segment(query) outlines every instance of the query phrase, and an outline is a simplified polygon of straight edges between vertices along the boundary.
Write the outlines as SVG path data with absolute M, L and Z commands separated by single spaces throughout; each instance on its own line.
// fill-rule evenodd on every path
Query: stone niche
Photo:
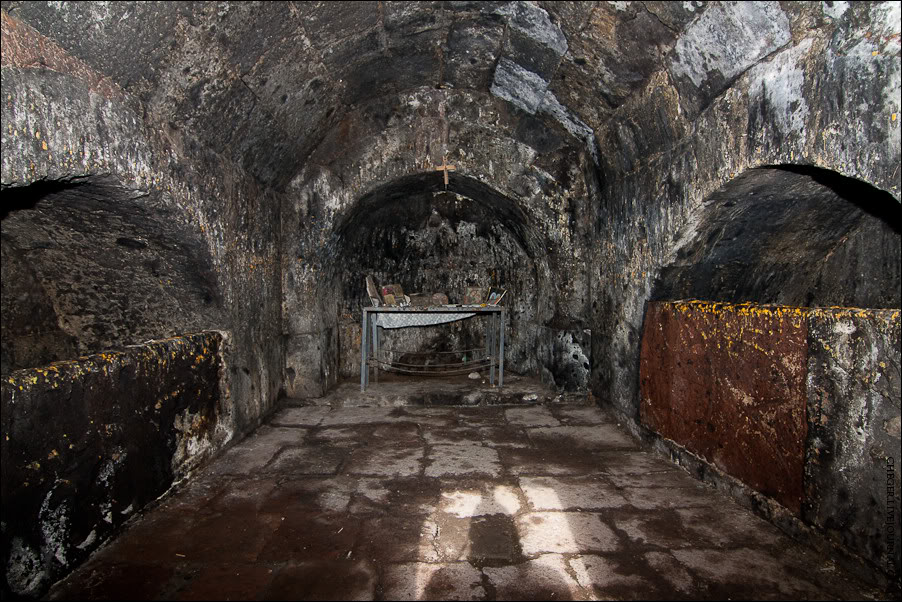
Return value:
M 35 595 L 72 570 L 128 520 L 223 445 L 228 437 L 220 387 L 223 338 L 217 331 L 180 336 L 39 367 L 12 371 L 2 379 L 2 509 L 3 521 L 2 542 L 6 576 L 11 591 L 21 596 Z
M 900 311 L 893 309 L 803 308 L 785 306 L 688 301 L 648 303 L 640 359 L 640 418 L 643 425 L 780 505 L 845 548 L 883 568 L 891 554 L 887 533 L 899 533 L 900 397 Z
M 364 280 L 371 275 L 379 287 L 398 282 L 406 293 L 446 293 L 451 304 L 463 302 L 466 289 L 498 287 L 507 291 L 502 303 L 506 307 L 505 371 L 537 377 L 561 391 L 587 391 L 590 331 L 571 327 L 574 320 L 549 320 L 550 309 L 561 302 L 547 247 L 528 215 L 513 200 L 476 181 L 459 176 L 451 190 L 444 190 L 440 174 L 426 173 L 403 178 L 365 198 L 335 227 L 335 235 L 327 249 L 334 253 L 320 295 L 338 301 L 337 337 L 326 359 L 338 365 L 329 371 L 347 380 L 360 376 L 360 335 L 361 309 L 371 304 Z M 407 354 L 439 353 L 440 360 L 459 361 L 463 358 L 445 352 L 485 349 L 485 318 L 477 317 L 439 326 L 386 330 L 381 345 L 395 360 Z

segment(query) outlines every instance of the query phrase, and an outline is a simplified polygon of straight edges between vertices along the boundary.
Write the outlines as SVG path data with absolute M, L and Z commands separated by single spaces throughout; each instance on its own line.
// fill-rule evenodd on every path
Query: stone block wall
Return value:
M 2 517 L 2 557 L 6 589 L 20 595 L 35 595 L 72 570 L 124 523 L 226 443 L 230 430 L 221 394 L 223 337 L 216 331 L 181 336 L 40 367 L 13 371 L 2 379 Z
M 787 509 L 794 516 L 851 553 L 881 567 L 885 572 L 898 574 L 898 536 L 899 531 L 900 397 L 900 311 L 834 308 L 803 308 L 690 301 L 648 303 L 641 346 L 640 371 L 640 418 L 643 425 Z

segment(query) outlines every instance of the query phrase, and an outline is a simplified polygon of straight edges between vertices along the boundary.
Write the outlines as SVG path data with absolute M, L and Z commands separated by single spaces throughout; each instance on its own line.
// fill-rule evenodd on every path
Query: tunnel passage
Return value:
M 223 326 L 220 294 L 210 255 L 199 235 L 178 212 L 150 193 L 122 186 L 114 177 L 89 176 L 3 189 L 5 211 L 2 220 L 2 355 L 3 373 L 187 332 Z
M 833 172 L 796 166 L 749 170 L 710 197 L 675 263 L 663 270 L 653 300 L 647 305 L 640 357 L 640 418 L 644 425 L 780 505 L 793 516 L 822 531 L 844 548 L 879 565 L 887 552 L 883 530 L 887 519 L 881 510 L 886 502 L 886 467 L 901 463 L 898 425 L 900 417 L 900 234 L 899 205 L 889 194 Z
M 470 177 L 453 177 L 447 191 L 440 173 L 420 173 L 401 178 L 361 198 L 355 208 L 335 230 L 337 279 L 340 303 L 340 358 L 343 377 L 359 375 L 359 349 L 345 348 L 358 339 L 361 307 L 370 304 L 365 285 L 366 275 L 372 276 L 379 286 L 399 283 L 406 293 L 445 293 L 451 303 L 461 303 L 466 287 L 500 287 L 508 291 L 503 303 L 508 311 L 506 367 L 518 373 L 537 373 L 535 348 L 537 312 L 540 297 L 552 295 L 548 279 L 543 277 L 545 253 L 527 218 L 515 202 Z M 387 350 L 394 351 L 394 358 L 409 353 L 446 352 L 484 347 L 484 325 L 478 318 L 442 326 L 402 329 L 385 338 Z

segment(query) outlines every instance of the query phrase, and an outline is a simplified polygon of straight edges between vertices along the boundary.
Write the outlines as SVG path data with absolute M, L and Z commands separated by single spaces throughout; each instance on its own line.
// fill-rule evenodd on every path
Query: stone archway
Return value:
M 889 194 L 860 181 L 827 170 L 800 166 L 776 166 L 748 170 L 711 195 L 704 203 L 699 217 L 691 221 L 671 264 L 664 265 L 650 297 L 654 300 L 694 298 L 715 301 L 773 303 L 797 306 L 835 306 L 879 308 L 900 307 L 900 223 L 897 203 Z
M 707 198 L 698 219 L 691 221 L 673 262 L 662 269 L 645 314 L 639 369 L 640 423 L 675 444 L 673 454 L 720 487 L 740 480 L 749 499 L 768 499 L 761 511 L 775 522 L 795 525 L 795 520 L 821 531 L 847 549 L 879 566 L 887 553 L 881 505 L 886 498 L 886 468 L 900 463 L 897 426 L 899 422 L 900 267 L 902 263 L 898 204 L 888 193 L 831 171 L 799 166 L 779 166 L 748 170 Z

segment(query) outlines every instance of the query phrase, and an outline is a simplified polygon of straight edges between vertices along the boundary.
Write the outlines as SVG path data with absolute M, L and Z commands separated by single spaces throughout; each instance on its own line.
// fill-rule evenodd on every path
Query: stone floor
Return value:
M 882 597 L 823 557 L 783 536 L 777 529 L 664 460 L 645 452 L 598 408 L 574 403 L 548 403 L 539 405 L 459 407 L 346 407 L 289 405 L 174 494 L 167 497 L 50 593 L 51 599 L 328 599 L 341 600 L 462 599 L 853 599 Z

